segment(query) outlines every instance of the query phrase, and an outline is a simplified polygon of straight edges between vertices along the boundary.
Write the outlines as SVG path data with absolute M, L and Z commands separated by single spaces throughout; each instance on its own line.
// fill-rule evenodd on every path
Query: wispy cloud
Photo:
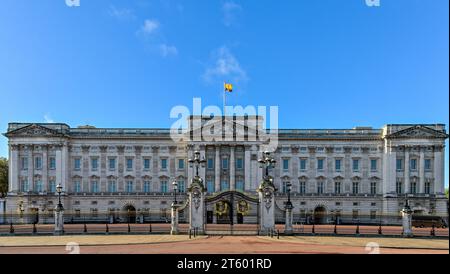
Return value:
M 174 56 L 178 54 L 178 51 L 176 47 L 171 45 L 169 45 L 162 43 L 164 44 L 160 44 L 160 50 L 161 54 L 163 57 Z
M 228 27 L 234 25 L 238 24 L 238 19 L 243 10 L 243 8 L 238 4 L 232 1 L 226 1 L 222 6 L 223 17 L 223 21 L 224 25 Z
M 154 19 L 146 19 L 144 22 L 143 26 L 141 28 L 141 32 L 147 35 L 153 34 L 154 33 L 160 28 L 160 24 L 158 20 Z
M 211 56 L 211 60 L 205 71 L 202 76 L 203 80 L 208 83 L 218 80 L 223 81 L 223 80 L 232 81 L 235 83 L 248 81 L 247 73 L 241 66 L 239 62 L 235 56 L 231 52 L 228 47 L 222 46 L 212 52 Z
M 54 121 L 50 116 L 49 114 L 45 114 L 44 117 L 45 124 L 46 123 L 54 123 Z
M 110 16 L 122 21 L 131 20 L 132 20 L 136 19 L 136 15 L 135 15 L 133 10 L 132 9 L 124 8 L 117 8 L 113 5 L 109 7 L 108 12 L 108 13 Z

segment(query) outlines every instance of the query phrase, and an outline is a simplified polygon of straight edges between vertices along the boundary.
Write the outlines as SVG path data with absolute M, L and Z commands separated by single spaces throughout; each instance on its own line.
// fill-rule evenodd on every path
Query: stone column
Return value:
M 179 233 L 178 224 L 178 204 L 172 203 L 171 210 L 171 235 L 175 235 Z
M 413 236 L 412 229 L 412 211 L 410 207 L 409 208 L 409 203 L 410 202 L 406 201 L 405 205 L 401 212 L 402 212 L 402 217 L 403 233 L 403 237 L 411 237 Z
M 444 146 L 442 145 L 438 145 L 434 147 L 434 167 L 433 171 L 435 180 L 434 181 L 434 192 L 437 194 L 444 194 L 445 190 L 443 189 L 445 188 L 444 183 L 444 172 L 445 168 L 444 161 Z
M 19 177 L 18 178 L 19 172 L 19 146 L 17 145 L 10 145 L 10 150 L 9 171 L 9 192 L 17 192 L 19 189 L 19 181 L 18 183 Z M 28 178 L 28 180 L 32 179 L 33 178 Z
M 260 231 L 263 233 L 269 233 L 275 229 L 275 218 L 274 214 L 275 200 L 274 202 L 275 197 L 274 193 L 275 189 L 273 185 L 266 181 L 263 181 L 258 189 L 260 209 Z
M 48 149 L 48 145 L 44 145 L 40 146 L 42 147 L 42 190 L 43 192 L 47 192 L 48 190 L 48 174 L 49 164 Z
M 247 191 L 252 190 L 251 185 L 251 181 L 250 177 L 251 171 L 251 154 L 250 150 L 251 146 L 247 145 L 245 145 L 245 150 L 244 155 L 245 153 L 244 163 L 245 171 L 244 169 L 245 176 L 244 187 L 244 191 Z
M 286 215 L 285 224 L 285 235 L 292 235 L 293 233 L 293 206 L 291 202 L 287 203 L 286 202 L 285 211 Z
M 422 194 L 425 193 L 425 157 L 424 152 L 426 148 L 425 147 L 421 147 L 418 149 L 420 149 L 419 168 L 419 186 L 418 193 Z
M 108 185 L 106 177 L 107 173 L 107 155 L 106 157 L 107 151 L 107 146 L 101 146 L 99 147 L 100 151 L 100 180 L 99 185 L 100 183 L 100 188 L 99 188 L 101 192 L 107 192 L 108 190 Z
M 29 145 L 28 148 L 28 156 L 29 160 L 27 174 L 27 179 L 28 189 L 24 190 L 25 191 L 31 191 L 33 190 L 34 178 L 33 173 L 34 175 L 34 160 L 33 151 L 34 147 L 33 145 Z
M 82 146 L 82 155 L 81 162 L 82 178 L 83 176 L 82 180 L 81 185 L 82 183 L 82 191 L 85 192 L 90 192 L 89 183 L 89 152 L 90 146 Z
M 230 147 L 230 161 L 229 165 L 230 171 L 230 190 L 234 190 L 235 188 L 235 148 L 232 144 Z
M 410 168 L 409 164 L 410 160 L 409 157 L 409 153 L 410 147 L 405 146 L 405 151 L 404 156 L 405 154 L 404 161 L 404 176 L 405 190 L 405 194 L 411 193 L 410 192 L 411 188 L 410 187 Z
M 142 175 L 142 154 L 141 156 L 142 150 L 142 146 L 134 146 L 135 154 L 135 160 L 134 171 L 136 176 L 135 177 L 135 191 L 137 192 L 141 192 L 143 188 L 141 183 Z
M 189 217 L 190 225 L 190 229 L 195 229 L 199 235 L 204 233 L 204 203 L 205 189 L 202 182 L 198 180 L 194 179 L 193 180 L 188 190 L 189 196 L 189 202 L 190 212 Z
M 220 185 L 220 146 L 218 145 L 216 145 L 215 150 L 216 148 L 215 163 L 214 161 L 215 167 L 215 191 L 218 192 L 221 190 Z
M 55 208 L 55 214 L 54 212 L 55 218 L 55 223 L 54 234 L 57 235 L 62 235 L 64 232 L 64 221 L 63 217 L 64 213 L 64 209 L 62 205 L 58 204 Z
M 65 186 L 65 182 L 63 182 L 62 163 L 63 160 L 62 155 L 62 145 L 56 145 L 55 147 L 56 151 L 56 155 L 55 160 L 56 164 L 55 175 L 55 181 L 56 185 L 61 184 L 61 187 L 62 185 L 64 191 L 68 191 L 67 190 Z

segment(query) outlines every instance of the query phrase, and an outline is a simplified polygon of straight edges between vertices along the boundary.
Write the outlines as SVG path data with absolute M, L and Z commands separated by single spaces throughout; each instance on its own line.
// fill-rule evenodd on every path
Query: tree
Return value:
M 8 161 L 6 158 L 0 157 L 0 197 L 5 196 L 8 191 Z
M 448 199 L 449 197 L 449 188 L 446 188 L 445 190 L 445 194 Z

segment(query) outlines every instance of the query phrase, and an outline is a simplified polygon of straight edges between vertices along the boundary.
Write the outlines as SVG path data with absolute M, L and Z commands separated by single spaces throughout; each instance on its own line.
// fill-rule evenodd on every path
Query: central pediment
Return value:
M 62 133 L 56 130 L 37 124 L 31 124 L 26 126 L 25 126 L 6 133 L 5 136 L 9 138 L 10 137 L 64 137 L 66 136 Z
M 426 126 L 420 125 L 416 125 L 393 133 L 386 136 L 386 138 L 445 138 L 443 139 L 448 138 L 448 135 L 445 133 L 431 128 Z

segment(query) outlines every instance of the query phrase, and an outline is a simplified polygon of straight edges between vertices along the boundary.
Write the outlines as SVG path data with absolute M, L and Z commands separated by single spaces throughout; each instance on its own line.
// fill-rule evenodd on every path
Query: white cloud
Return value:
M 45 124 L 46 123 L 54 123 L 54 121 L 50 116 L 49 114 L 45 114 L 44 117 Z
M 154 33 L 160 26 L 160 25 L 159 21 L 152 19 L 147 19 L 144 21 L 144 25 L 141 27 L 141 31 L 145 34 L 149 34 L 147 35 Z
M 216 80 L 224 81 L 243 82 L 247 81 L 248 79 L 246 71 L 242 68 L 238 60 L 230 51 L 227 46 L 223 46 L 212 52 L 212 60 L 211 64 L 207 67 L 202 77 L 206 82 L 210 82 Z
M 117 8 L 114 6 L 110 6 L 108 10 L 108 14 L 112 17 L 113 17 L 119 20 L 132 20 L 136 18 L 135 14 L 134 14 L 133 10 L 125 8 Z
M 178 51 L 176 47 L 174 46 L 169 45 L 165 44 L 160 44 L 160 51 L 162 56 L 164 57 L 176 55 L 178 54 Z
M 243 10 L 241 6 L 232 1 L 228 1 L 223 4 L 222 8 L 223 14 L 223 22 L 226 27 L 236 24 L 237 24 L 237 20 L 239 16 L 242 11 Z

